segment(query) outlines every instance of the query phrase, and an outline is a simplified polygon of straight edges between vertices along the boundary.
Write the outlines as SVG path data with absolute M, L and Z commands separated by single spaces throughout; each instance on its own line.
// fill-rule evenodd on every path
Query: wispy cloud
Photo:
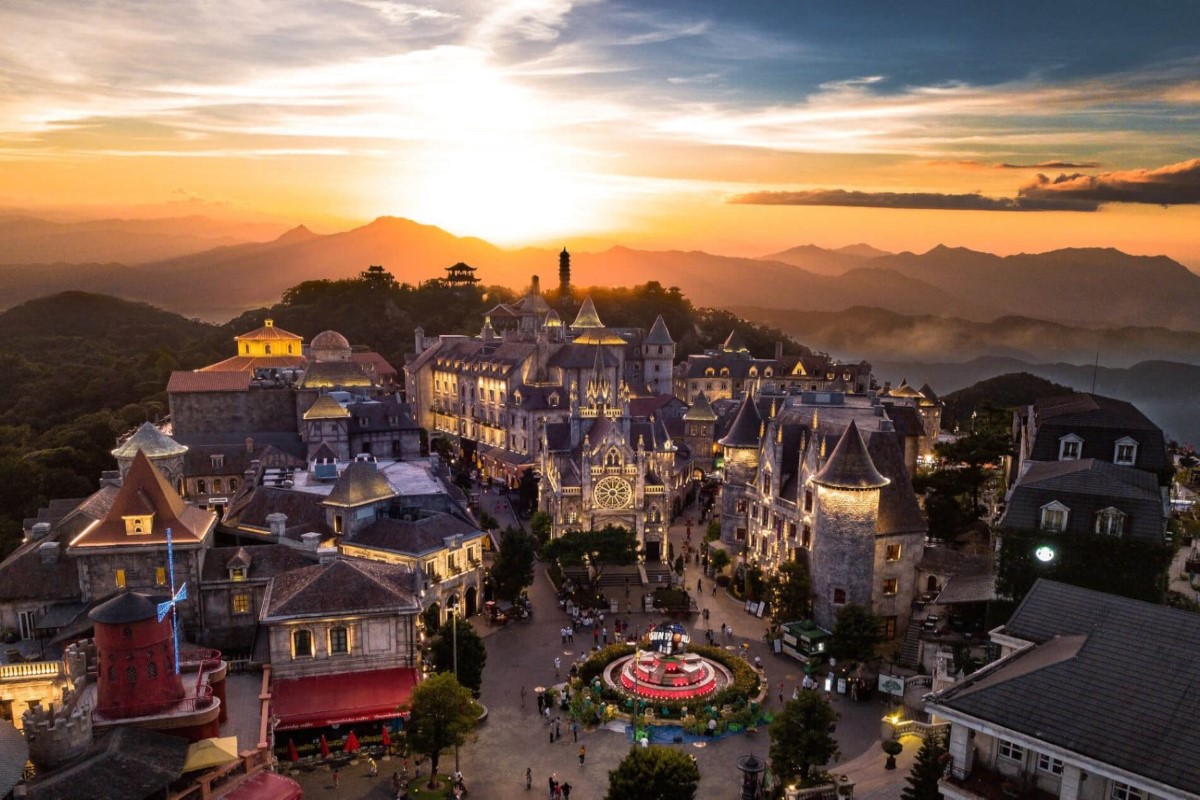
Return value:
M 755 192 L 736 195 L 727 200 L 732 204 L 817 206 L 831 206 L 864 208 L 986 211 L 1097 211 L 1100 203 L 1066 197 L 1059 199 L 1044 199 L 1020 196 L 1016 198 L 991 198 L 978 193 L 958 194 L 914 192 L 870 192 L 833 189 L 831 190 L 773 191 Z

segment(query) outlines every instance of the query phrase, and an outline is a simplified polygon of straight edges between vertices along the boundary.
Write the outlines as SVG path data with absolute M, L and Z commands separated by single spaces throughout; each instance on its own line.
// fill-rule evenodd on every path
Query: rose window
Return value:
M 618 509 L 627 507 L 630 503 L 631 497 L 631 490 L 629 484 L 620 478 L 611 476 L 603 479 L 597 483 L 593 491 L 593 499 L 599 507 L 607 509 Z

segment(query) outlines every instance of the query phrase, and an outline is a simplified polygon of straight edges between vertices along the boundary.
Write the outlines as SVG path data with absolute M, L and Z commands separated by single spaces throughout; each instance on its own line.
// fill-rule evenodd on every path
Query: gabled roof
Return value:
M 310 420 L 347 418 L 351 416 L 349 410 L 339 404 L 334 398 L 327 394 L 321 394 L 304 414 L 303 419 Z
M 414 589 L 414 573 L 406 566 L 339 557 L 329 562 L 289 571 L 272 578 L 264 604 L 262 621 L 295 616 L 380 612 L 415 611 L 419 608 Z
M 143 452 L 150 458 L 165 457 L 182 455 L 188 451 L 188 447 L 177 442 L 150 422 L 145 422 L 138 428 L 136 432 L 117 447 L 111 451 L 113 456 L 119 459 L 133 458 L 139 450 Z
M 172 372 L 167 385 L 168 394 L 208 392 L 221 392 L 248 391 L 252 375 L 251 371 L 229 371 L 215 370 L 213 371 L 176 371 Z
M 605 327 L 599 317 L 590 295 L 586 296 L 574 322 L 569 327 L 574 330 L 581 330 L 603 328 Z
M 445 548 L 445 538 L 461 535 L 466 542 L 484 535 L 476 527 L 450 514 L 435 513 L 412 520 L 385 518 L 376 521 L 346 539 L 346 544 L 390 551 L 412 556 L 422 556 Z
M 888 484 L 889 480 L 879 473 L 872 460 L 855 421 L 851 420 L 825 464 L 813 478 L 814 483 L 832 488 L 855 490 L 880 489 Z
M 683 419 L 690 421 L 715 421 L 717 416 L 702 390 L 697 395 L 692 404 L 684 415 Z
M 241 372 L 251 376 L 258 370 L 302 369 L 308 361 L 303 355 L 279 355 L 260 355 L 256 356 L 242 355 L 233 356 L 200 368 L 196 371 L 202 373 L 216 372 L 233 373 Z
M 722 350 L 729 352 L 748 352 L 748 348 L 741 333 L 735 329 L 728 336 L 722 345 Z
M 372 461 L 354 461 L 342 472 L 330 493 L 323 501 L 323 505 L 352 508 L 386 500 L 396 496 L 396 492 Z
M 1200 759 L 1195 758 L 1195 742 L 1200 740 L 1200 649 L 1200 615 L 1042 579 L 1036 582 L 1005 627 L 1006 633 L 1037 645 L 979 671 L 932 698 L 933 704 L 1025 735 L 1195 796 L 1200 785 Z M 1127 697 L 1131 688 L 1153 678 L 1153 690 L 1138 693 L 1136 714 L 1116 698 Z
M 664 320 L 660 313 L 656 318 L 655 322 L 644 340 L 643 344 L 654 345 L 673 345 L 674 343 L 670 335 Z
M 379 353 L 373 351 L 352 353 L 350 360 L 366 373 L 383 376 L 394 376 L 398 374 L 397 370 Z
M 165 545 L 167 528 L 171 528 L 173 541 L 180 545 L 197 544 L 205 541 L 216 521 L 216 514 L 187 504 L 152 464 L 143 452 L 135 455 L 111 508 L 105 518 L 88 527 L 70 543 L 70 548 L 85 547 Z M 142 534 L 126 534 L 125 516 L 142 516 L 153 514 L 152 531 Z
M 762 419 L 752 396 L 747 394 L 729 431 L 718 443 L 726 447 L 758 447 L 762 423 Z
M 895 398 L 917 398 L 921 396 L 920 392 L 909 385 L 906 379 L 902 379 L 901 384 L 888 392 L 888 395 Z

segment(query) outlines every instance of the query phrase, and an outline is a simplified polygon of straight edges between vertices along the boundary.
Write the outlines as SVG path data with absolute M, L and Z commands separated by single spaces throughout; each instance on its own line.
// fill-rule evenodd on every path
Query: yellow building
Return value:
M 302 369 L 307 362 L 303 354 L 303 337 L 274 326 L 274 320 L 267 318 L 263 327 L 235 337 L 237 352 L 235 356 L 205 367 L 201 371 L 229 372 L 252 371 L 263 369 Z

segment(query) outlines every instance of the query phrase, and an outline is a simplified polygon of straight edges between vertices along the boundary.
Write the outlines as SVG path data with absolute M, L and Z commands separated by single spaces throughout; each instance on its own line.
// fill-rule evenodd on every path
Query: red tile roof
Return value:
M 248 391 L 252 374 L 248 372 L 230 372 L 176 371 L 171 374 L 167 387 L 167 393 L 216 392 Z
M 258 369 L 303 369 L 307 363 L 307 359 L 301 355 L 248 356 L 237 355 L 204 367 L 200 368 L 199 372 L 245 372 L 250 373 Z

